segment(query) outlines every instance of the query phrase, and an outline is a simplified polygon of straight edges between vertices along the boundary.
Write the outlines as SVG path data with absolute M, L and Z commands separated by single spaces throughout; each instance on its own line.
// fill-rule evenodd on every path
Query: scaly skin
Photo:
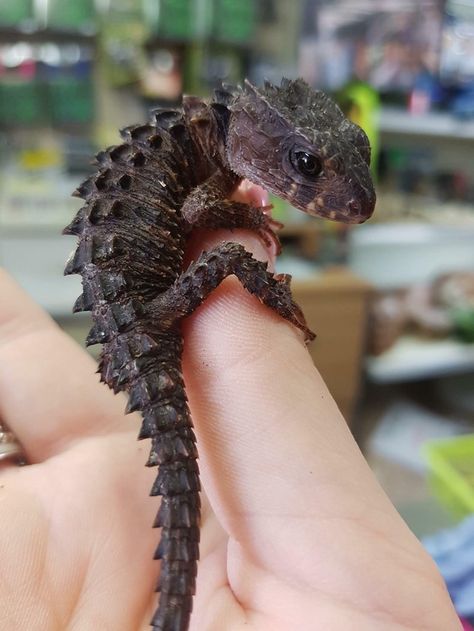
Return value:
M 248 291 L 304 332 L 307 340 L 313 338 L 297 305 L 292 300 L 288 276 L 275 276 L 240 245 L 226 242 L 204 253 L 183 272 L 186 245 L 193 228 L 251 228 L 266 241 L 278 241 L 273 230 L 278 225 L 258 208 L 226 200 L 244 177 L 271 190 L 305 212 L 353 223 L 364 221 L 373 211 L 375 198 L 368 168 L 370 153 L 366 136 L 360 129 L 346 120 L 338 108 L 322 93 L 311 90 L 304 82 L 283 80 L 280 89 L 268 84 L 260 91 L 247 83 L 245 90 L 219 89 L 209 104 L 195 97 L 184 97 L 182 111 L 157 111 L 151 123 L 124 129 L 124 143 L 98 154 L 99 173 L 85 181 L 76 193 L 87 202 L 64 232 L 79 236 L 78 247 L 67 263 L 65 274 L 81 273 L 84 291 L 75 304 L 74 311 L 91 310 L 94 324 L 86 343 L 103 343 L 100 367 L 101 379 L 115 391 L 126 390 L 129 395 L 128 411 L 140 410 L 144 419 L 139 437 L 152 439 L 148 466 L 160 466 L 151 494 L 163 496 L 154 526 L 161 528 L 161 540 L 154 557 L 162 561 L 157 590 L 161 592 L 159 607 L 151 622 L 155 631 L 186 631 L 189 626 L 199 553 L 200 490 L 195 440 L 181 369 L 182 343 L 180 320 L 191 314 L 223 279 L 234 273 Z

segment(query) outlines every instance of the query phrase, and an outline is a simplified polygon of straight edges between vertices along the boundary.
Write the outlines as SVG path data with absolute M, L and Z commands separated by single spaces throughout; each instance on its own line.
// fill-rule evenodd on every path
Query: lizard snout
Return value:
M 348 212 L 352 215 L 359 215 L 361 212 L 361 204 L 358 200 L 354 199 L 350 199 L 347 204 L 347 208 Z
M 352 197 L 347 201 L 343 212 L 344 216 L 339 219 L 348 223 L 363 223 L 372 216 L 375 204 L 375 193 L 365 198 L 360 198 Z

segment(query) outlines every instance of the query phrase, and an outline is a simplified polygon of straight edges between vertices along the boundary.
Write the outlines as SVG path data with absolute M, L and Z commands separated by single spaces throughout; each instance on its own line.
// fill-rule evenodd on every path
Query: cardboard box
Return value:
M 316 340 L 310 345 L 309 350 L 316 366 L 321 373 L 330 391 L 347 421 L 350 424 L 360 392 L 369 297 L 372 290 L 370 285 L 350 272 L 347 268 L 341 267 L 331 269 L 309 279 L 299 280 L 294 278 L 292 285 L 294 297 L 303 310 L 310 328 L 317 334 Z

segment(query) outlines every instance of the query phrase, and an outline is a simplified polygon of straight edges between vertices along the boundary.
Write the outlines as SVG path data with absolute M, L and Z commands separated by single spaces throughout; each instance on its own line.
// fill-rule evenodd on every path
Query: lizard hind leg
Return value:
M 231 242 L 224 242 L 208 252 L 203 252 L 196 262 L 191 263 L 187 270 L 180 275 L 173 285 L 154 300 L 147 306 L 150 318 L 163 322 L 169 321 L 173 318 L 178 320 L 191 314 L 204 300 L 227 276 L 235 274 L 246 290 L 258 297 L 261 302 L 272 309 L 303 332 L 308 343 L 316 336 L 308 327 L 301 309 L 293 300 L 291 295 L 289 275 L 273 274 L 267 270 L 267 264 L 258 260 L 240 244 Z

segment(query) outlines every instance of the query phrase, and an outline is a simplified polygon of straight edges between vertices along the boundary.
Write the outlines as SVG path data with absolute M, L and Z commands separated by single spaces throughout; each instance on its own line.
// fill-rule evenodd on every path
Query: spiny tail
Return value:
M 109 343 L 102 359 L 101 368 L 104 377 L 113 388 L 122 382 L 128 383 L 129 399 L 126 412 L 141 411 L 143 419 L 138 439 L 151 438 L 152 444 L 147 466 L 159 466 L 158 474 L 151 491 L 151 496 L 162 495 L 161 504 L 153 526 L 162 528 L 161 538 L 154 557 L 161 560 L 160 576 L 156 590 L 160 592 L 159 606 L 151 622 L 155 631 L 187 631 L 191 614 L 199 554 L 200 489 L 196 442 L 184 387 L 181 366 L 182 340 L 180 333 L 165 333 L 153 332 L 150 322 L 146 329 L 151 333 L 141 335 L 136 342 L 147 349 L 140 357 L 131 358 L 125 365 L 121 363 L 129 351 L 131 339 L 123 334 Z M 116 367 L 116 357 L 121 357 L 120 368 Z
M 161 504 L 154 525 L 161 528 L 161 539 L 155 554 L 155 559 L 161 559 L 161 570 L 157 589 L 160 593 L 160 604 L 151 622 L 155 631 L 184 631 L 188 629 L 196 578 L 199 554 L 200 488 L 196 444 L 181 371 L 182 337 L 177 333 L 156 334 L 148 336 L 151 344 L 159 348 L 159 357 L 149 353 L 136 362 L 129 363 L 123 376 L 123 367 L 120 377 L 126 379 L 129 385 L 129 400 L 126 412 L 141 411 L 143 418 L 139 439 L 151 438 L 152 444 L 147 466 L 159 466 L 159 471 L 151 492 L 151 496 L 162 495 Z M 121 355 L 118 347 L 114 354 Z
M 170 341 L 173 349 L 168 362 L 162 362 L 154 378 L 163 397 L 158 406 L 147 399 L 150 392 L 150 383 L 145 384 L 147 393 L 143 401 L 143 380 L 139 388 L 140 407 L 143 412 L 143 422 L 140 437 L 152 437 L 152 448 L 148 462 L 149 466 L 159 465 L 159 472 L 150 495 L 162 495 L 161 505 L 154 526 L 162 528 L 161 539 L 154 558 L 161 559 L 161 571 L 157 590 L 161 592 L 159 607 L 151 622 L 156 631 L 187 631 L 192 607 L 199 554 L 200 489 L 195 440 L 180 367 L 180 349 L 175 347 L 181 343 L 181 337 Z
M 151 623 L 156 631 L 186 631 L 189 623 L 197 569 L 200 509 L 197 452 L 181 371 L 182 340 L 178 329 L 165 331 L 146 317 L 144 305 L 169 287 L 182 270 L 183 236 L 177 211 L 194 182 L 188 163 L 190 141 L 180 113 L 157 113 L 155 123 L 130 128 L 123 131 L 125 142 L 98 155 L 99 171 L 80 186 L 76 194 L 86 200 L 86 204 L 63 232 L 79 236 L 78 247 L 67 263 L 65 274 L 82 274 L 83 293 L 76 302 L 74 311 L 91 311 L 94 324 L 87 339 L 87 344 L 103 343 L 100 365 L 101 378 L 116 392 L 126 390 L 130 394 L 127 411 L 140 410 L 144 416 L 139 438 L 152 438 L 152 447 L 148 465 L 160 467 L 151 494 L 163 496 L 155 525 L 162 528 L 161 541 L 155 555 L 161 562 L 161 573 L 157 590 L 161 592 L 159 607 Z

